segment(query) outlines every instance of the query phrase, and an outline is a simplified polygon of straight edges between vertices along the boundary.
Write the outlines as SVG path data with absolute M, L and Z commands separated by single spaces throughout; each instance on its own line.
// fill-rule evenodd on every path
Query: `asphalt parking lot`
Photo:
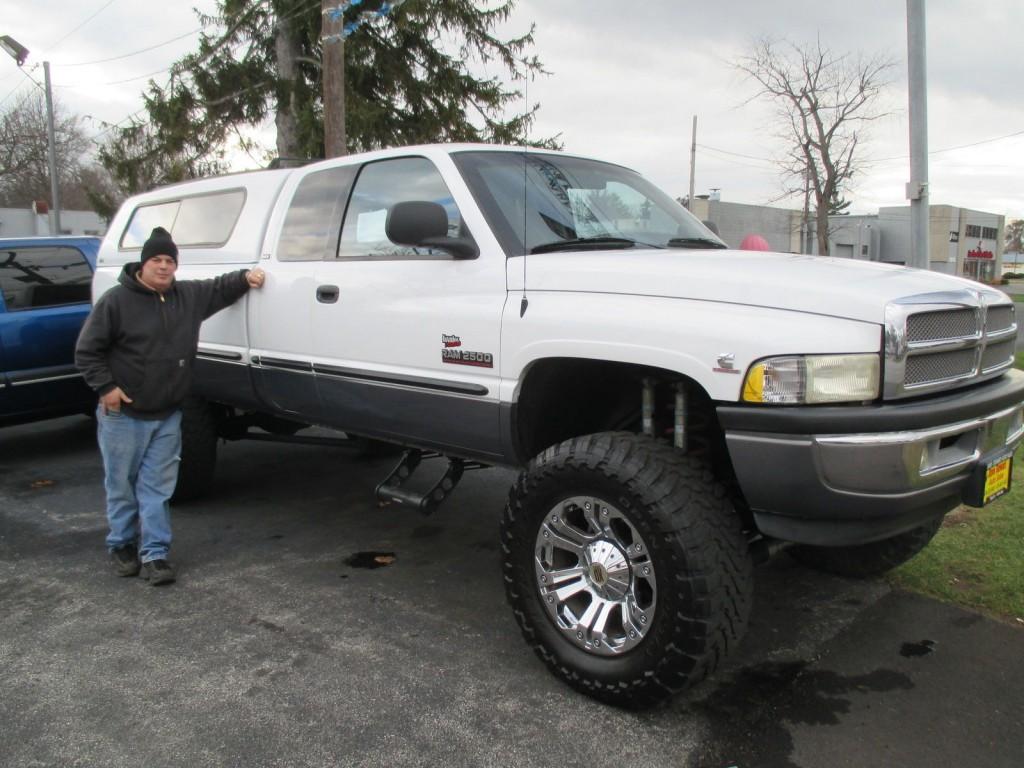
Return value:
M 176 584 L 162 589 L 112 575 L 105 561 L 100 463 L 90 421 L 77 417 L 0 430 L 0 762 L 1 766 L 533 766 L 624 765 L 716 768 L 766 766 L 1018 766 L 1024 751 L 1024 630 L 890 589 L 882 582 L 857 582 L 823 576 L 797 566 L 783 553 L 758 569 L 758 592 L 752 626 L 740 653 L 716 677 L 661 709 L 640 714 L 611 709 L 579 695 L 554 680 L 525 644 L 504 601 L 496 526 L 512 475 L 499 469 L 470 472 L 452 498 L 431 518 L 372 503 L 372 489 L 388 470 L 390 461 L 358 461 L 340 449 L 239 442 L 223 447 L 215 492 L 205 500 L 174 509 Z

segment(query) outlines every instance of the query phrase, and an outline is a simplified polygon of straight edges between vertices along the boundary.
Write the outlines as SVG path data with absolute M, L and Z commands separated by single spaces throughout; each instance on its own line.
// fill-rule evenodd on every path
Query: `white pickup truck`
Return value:
M 240 174 L 164 187 L 128 200 L 113 221 L 100 251 L 93 295 L 108 289 L 155 225 L 169 229 L 180 248 L 179 279 L 200 278 L 259 263 L 268 274 L 266 286 L 204 324 L 194 373 L 196 398 L 186 409 L 180 494 L 195 493 L 211 478 L 218 437 L 292 435 L 309 424 L 333 428 L 369 444 L 391 443 L 406 449 L 396 469 L 377 489 L 377 497 L 432 512 L 469 468 L 494 464 L 519 468 L 501 524 L 506 593 L 526 639 L 556 675 L 583 692 L 627 707 L 652 704 L 707 676 L 744 635 L 751 603 L 754 554 L 771 541 L 793 542 L 792 553 L 808 564 L 847 575 L 873 575 L 908 559 L 930 541 L 945 514 L 963 502 L 980 507 L 1009 490 L 1012 451 L 1021 439 L 1024 375 L 1012 369 L 1017 329 L 1014 304 L 997 290 L 964 279 L 876 263 L 773 253 L 732 251 L 664 192 L 627 168 L 561 153 L 475 145 L 406 147 L 297 167 Z M 418 491 L 407 481 L 423 458 L 448 459 L 434 486 Z

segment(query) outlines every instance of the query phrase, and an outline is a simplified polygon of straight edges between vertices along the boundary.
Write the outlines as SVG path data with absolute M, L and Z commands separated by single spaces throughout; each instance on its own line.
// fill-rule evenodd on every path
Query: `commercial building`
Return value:
M 1002 273 L 1005 216 L 947 205 L 931 205 L 929 220 L 929 266 L 930 270 L 963 276 L 984 282 L 997 282 Z M 877 215 L 863 216 L 830 216 L 830 254 L 900 264 L 907 263 L 910 246 L 910 207 L 882 207 Z
M 0 208 L 0 237 L 16 237 L 47 236 L 59 234 L 68 235 L 93 235 L 102 236 L 106 231 L 108 223 L 93 211 L 62 210 L 60 214 L 61 224 L 61 232 L 57 234 L 53 211 L 45 211 L 45 206 L 35 207 L 29 208 Z
M 931 270 L 968 277 L 983 282 L 997 282 L 1003 273 L 1004 216 L 950 205 L 931 205 L 930 210 L 929 241 L 929 264 Z M 812 214 L 809 231 L 805 233 L 803 214 L 800 210 L 725 202 L 716 195 L 696 197 L 690 211 L 702 220 L 712 223 L 723 240 L 732 248 L 738 248 L 747 235 L 759 235 L 767 240 L 772 250 L 791 253 L 818 252 Z M 907 263 L 910 246 L 910 206 L 882 207 L 877 214 L 832 216 L 829 220 L 829 251 L 831 256 L 903 264 Z

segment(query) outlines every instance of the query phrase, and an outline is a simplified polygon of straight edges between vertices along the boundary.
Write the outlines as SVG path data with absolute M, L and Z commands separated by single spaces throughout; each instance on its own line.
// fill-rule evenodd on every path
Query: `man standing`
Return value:
M 167 559 L 171 541 L 169 500 L 176 486 L 181 445 L 181 405 L 188 394 L 202 321 L 241 298 L 251 288 L 261 288 L 265 276 L 262 269 L 240 270 L 208 280 L 175 281 L 178 250 L 167 230 L 157 226 L 143 246 L 139 263 L 125 264 L 117 285 L 97 301 L 81 332 L 76 349 L 76 365 L 100 398 L 97 414 L 99 443 L 104 464 L 109 531 L 106 542 L 115 571 L 122 576 L 136 576 L 140 570 L 152 586 L 174 582 L 175 574 Z

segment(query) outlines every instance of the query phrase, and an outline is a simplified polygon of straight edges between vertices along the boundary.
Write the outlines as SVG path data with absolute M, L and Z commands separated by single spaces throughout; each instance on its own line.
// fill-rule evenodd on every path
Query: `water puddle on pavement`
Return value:
M 914 658 L 926 656 L 934 652 L 936 642 L 931 640 L 926 639 L 916 643 L 906 642 L 902 644 L 900 651 L 900 655 L 906 658 Z
M 396 557 L 395 553 L 389 552 L 364 551 L 355 553 L 343 560 L 344 564 L 352 568 L 373 569 L 384 567 L 390 565 L 395 561 Z
M 707 718 L 710 735 L 686 764 L 687 768 L 771 766 L 775 768 L 798 768 L 791 758 L 794 746 L 790 725 L 835 726 L 852 710 L 852 696 L 909 690 L 913 688 L 912 680 L 900 672 L 882 669 L 859 675 L 842 675 L 832 671 L 812 668 L 807 661 L 767 663 L 741 669 L 731 680 L 723 680 L 721 686 L 704 700 L 692 702 L 686 708 Z

